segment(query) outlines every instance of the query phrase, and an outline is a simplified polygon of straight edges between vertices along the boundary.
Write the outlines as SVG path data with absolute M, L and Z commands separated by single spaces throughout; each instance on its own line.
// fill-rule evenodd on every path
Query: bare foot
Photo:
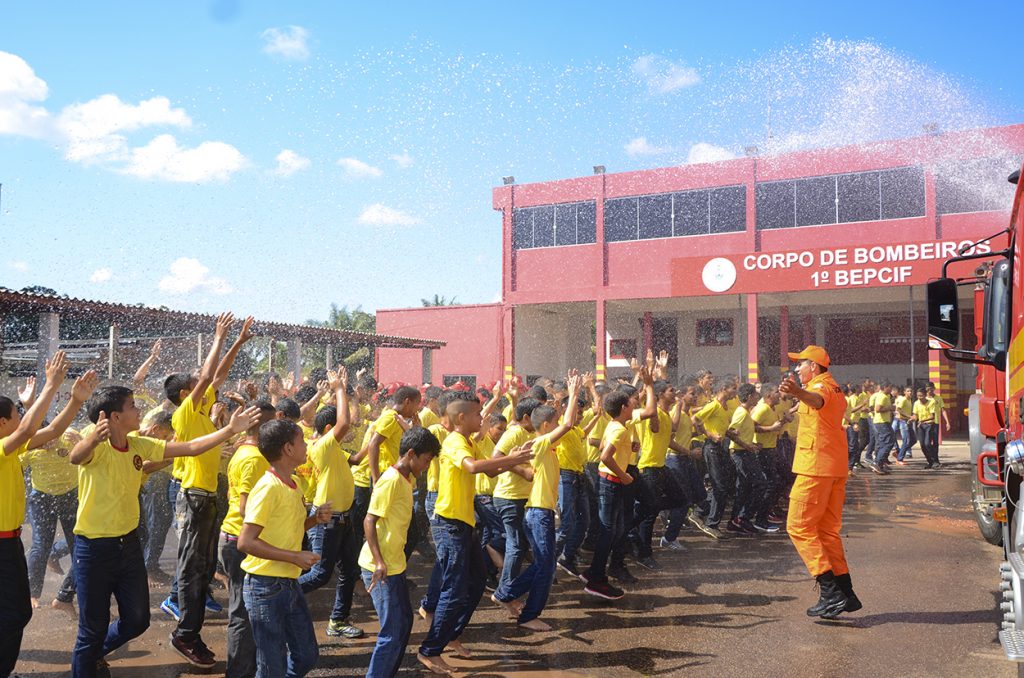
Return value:
M 473 656 L 471 651 L 463 645 L 460 640 L 456 639 L 449 642 L 447 648 L 451 650 L 454 656 L 461 659 L 471 659 Z
M 62 611 L 73 617 L 77 617 L 77 612 L 73 603 L 69 602 L 64 602 L 54 598 L 51 603 L 51 608 Z
M 440 657 L 427 657 L 417 652 L 417 659 L 432 673 L 440 675 L 455 675 L 455 668 L 448 664 Z
M 428 612 L 421 606 L 418 610 L 418 613 L 421 618 L 425 620 L 428 624 L 432 624 L 433 614 Z
M 505 609 L 509 617 L 513 619 L 517 619 L 521 610 L 521 605 L 515 601 L 505 602 L 497 599 L 493 593 L 490 598 L 494 603 Z
M 520 623 L 519 626 L 533 631 L 551 631 L 552 627 L 539 619 L 536 618 L 525 622 Z
M 31 598 L 31 607 L 34 609 L 39 609 L 40 607 L 40 602 L 38 598 Z

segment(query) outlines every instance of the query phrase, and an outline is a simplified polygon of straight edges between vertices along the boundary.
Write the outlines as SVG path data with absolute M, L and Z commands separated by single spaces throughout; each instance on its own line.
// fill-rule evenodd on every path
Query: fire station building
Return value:
M 567 369 L 594 370 L 601 379 L 628 373 L 629 360 L 651 350 L 668 352 L 670 373 L 675 379 L 704 368 L 753 380 L 776 381 L 789 363 L 786 353 L 813 342 L 828 348 L 839 381 L 868 377 L 900 383 L 934 381 L 948 401 L 975 389 L 970 366 L 948 365 L 927 348 L 923 285 L 940 274 L 943 260 L 1006 227 L 1014 189 L 1005 179 L 1024 159 L 1024 125 L 937 134 L 869 145 L 759 157 L 756 149 L 747 149 L 747 158 L 614 174 L 596 166 L 591 176 L 520 185 L 510 177 L 493 191 L 493 208 L 501 214 L 502 290 L 501 303 L 377 311 L 377 332 L 445 341 L 445 347 L 416 354 L 389 349 L 377 351 L 381 381 L 485 384 L 515 374 L 525 378 L 562 375 Z M 963 328 L 973 328 L 973 300 L 965 290 Z

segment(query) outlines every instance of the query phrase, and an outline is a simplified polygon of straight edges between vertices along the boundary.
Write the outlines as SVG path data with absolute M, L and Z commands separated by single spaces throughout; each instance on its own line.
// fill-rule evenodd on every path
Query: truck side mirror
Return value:
M 958 287 L 956 281 L 951 278 L 941 278 L 927 283 L 926 293 L 927 301 L 927 320 L 929 349 L 954 349 L 958 347 L 960 336 L 960 330 L 958 302 Z

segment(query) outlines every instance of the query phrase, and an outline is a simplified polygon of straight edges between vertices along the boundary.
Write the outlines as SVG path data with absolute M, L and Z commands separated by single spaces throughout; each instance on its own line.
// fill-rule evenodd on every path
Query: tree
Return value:
M 436 307 L 460 305 L 457 301 L 457 297 L 453 297 L 450 299 L 442 295 L 435 294 L 432 299 L 421 298 L 421 300 L 423 307 Z

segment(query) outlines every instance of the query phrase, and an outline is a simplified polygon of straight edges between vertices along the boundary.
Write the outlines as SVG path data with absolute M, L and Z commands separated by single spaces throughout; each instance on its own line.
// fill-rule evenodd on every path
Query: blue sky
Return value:
M 500 291 L 500 216 L 491 210 L 491 188 L 509 173 L 523 183 L 581 175 L 604 163 L 610 172 L 729 158 L 751 144 L 782 150 L 920 133 L 922 123 L 937 122 L 943 129 L 1024 122 L 1024 95 L 1013 54 L 1024 9 L 1007 2 L 961 6 L 930 3 L 751 3 L 744 10 L 722 3 L 430 3 L 248 2 L 176 2 L 8 3 L 0 27 L 0 221 L 6 240 L 0 260 L 0 286 L 44 285 L 75 296 L 210 312 L 226 308 L 284 322 L 326 317 L 331 302 L 369 309 L 414 306 L 436 292 L 468 303 L 495 301 Z M 767 142 L 769 101 L 772 109 L 772 143 Z

